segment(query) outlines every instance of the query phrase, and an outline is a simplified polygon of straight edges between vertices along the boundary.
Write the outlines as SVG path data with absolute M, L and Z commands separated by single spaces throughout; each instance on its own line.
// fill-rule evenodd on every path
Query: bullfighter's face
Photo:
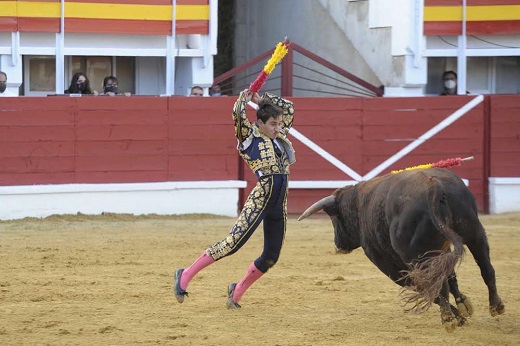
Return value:
M 277 116 L 269 118 L 265 123 L 261 120 L 258 120 L 257 124 L 261 132 L 266 136 L 272 139 L 275 139 L 282 129 L 283 123 L 283 118 L 281 114 Z

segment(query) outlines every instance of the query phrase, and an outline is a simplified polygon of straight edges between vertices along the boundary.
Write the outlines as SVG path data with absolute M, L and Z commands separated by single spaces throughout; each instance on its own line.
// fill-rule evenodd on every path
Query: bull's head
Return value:
M 355 191 L 354 187 L 350 186 L 338 190 L 331 195 L 320 200 L 309 207 L 298 219 L 300 221 L 321 210 L 328 214 L 331 219 L 334 229 L 334 241 L 336 252 L 345 253 L 349 253 L 360 246 L 358 226 L 357 209 L 354 200 Z

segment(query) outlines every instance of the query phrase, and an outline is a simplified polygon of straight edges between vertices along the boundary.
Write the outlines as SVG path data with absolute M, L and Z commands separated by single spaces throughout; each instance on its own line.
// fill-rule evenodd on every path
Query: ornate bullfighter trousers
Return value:
M 232 229 L 226 238 L 214 244 L 205 251 L 216 260 L 217 260 L 233 254 L 243 246 L 251 236 L 263 220 L 264 238 L 264 246 L 262 254 L 254 262 L 255 266 L 264 273 L 277 262 L 284 241 L 286 226 L 287 207 L 286 209 L 288 186 L 288 176 L 278 174 L 261 177 L 254 188 L 250 193 L 239 216 Z

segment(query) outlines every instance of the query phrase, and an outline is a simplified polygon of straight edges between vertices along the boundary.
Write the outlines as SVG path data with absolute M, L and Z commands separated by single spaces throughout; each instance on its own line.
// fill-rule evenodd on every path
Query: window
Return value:
M 520 93 L 520 57 L 496 57 L 496 88 L 495 92 L 498 94 L 515 94 Z
M 70 80 L 75 73 L 82 72 L 89 78 L 91 89 L 100 92 L 102 92 L 104 78 L 111 75 L 116 76 L 119 82 L 119 92 L 129 92 L 133 94 L 135 93 L 135 57 L 117 57 L 95 56 L 72 56 L 70 59 L 70 75 L 68 80 L 65 85 L 66 89 L 70 84 Z
M 23 94 L 29 96 L 42 96 L 55 93 L 56 85 L 56 64 L 54 56 L 24 56 L 23 63 L 24 61 L 24 73 Z
M 520 57 L 512 56 L 506 56 L 502 57 L 467 57 L 467 75 L 466 86 L 468 91 L 472 94 L 516 94 L 520 93 Z M 437 95 L 442 88 L 440 77 L 444 71 L 449 70 L 457 71 L 457 58 L 436 58 L 430 57 L 428 60 L 428 82 L 426 86 L 426 95 Z

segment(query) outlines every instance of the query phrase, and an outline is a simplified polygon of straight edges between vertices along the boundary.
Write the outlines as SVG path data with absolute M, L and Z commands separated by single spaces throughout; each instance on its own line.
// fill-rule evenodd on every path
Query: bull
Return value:
M 492 317 L 505 313 L 505 307 L 497 292 L 495 272 L 490 260 L 488 242 L 485 230 L 479 219 L 474 197 L 459 177 L 451 171 L 440 168 L 410 170 L 383 176 L 340 189 L 310 206 L 297 220 L 302 220 L 321 210 L 330 216 L 334 230 L 334 242 L 337 252 L 348 253 L 361 246 L 367 257 L 385 274 L 402 288 L 401 293 L 408 310 L 425 311 L 433 304 L 440 305 L 441 321 L 447 331 L 451 332 L 458 326 L 462 326 L 473 312 L 473 307 L 468 297 L 459 291 L 455 269 L 465 253 L 464 244 L 469 249 L 479 267 L 489 293 L 489 310 Z M 450 304 L 449 293 L 455 298 L 456 306 Z

